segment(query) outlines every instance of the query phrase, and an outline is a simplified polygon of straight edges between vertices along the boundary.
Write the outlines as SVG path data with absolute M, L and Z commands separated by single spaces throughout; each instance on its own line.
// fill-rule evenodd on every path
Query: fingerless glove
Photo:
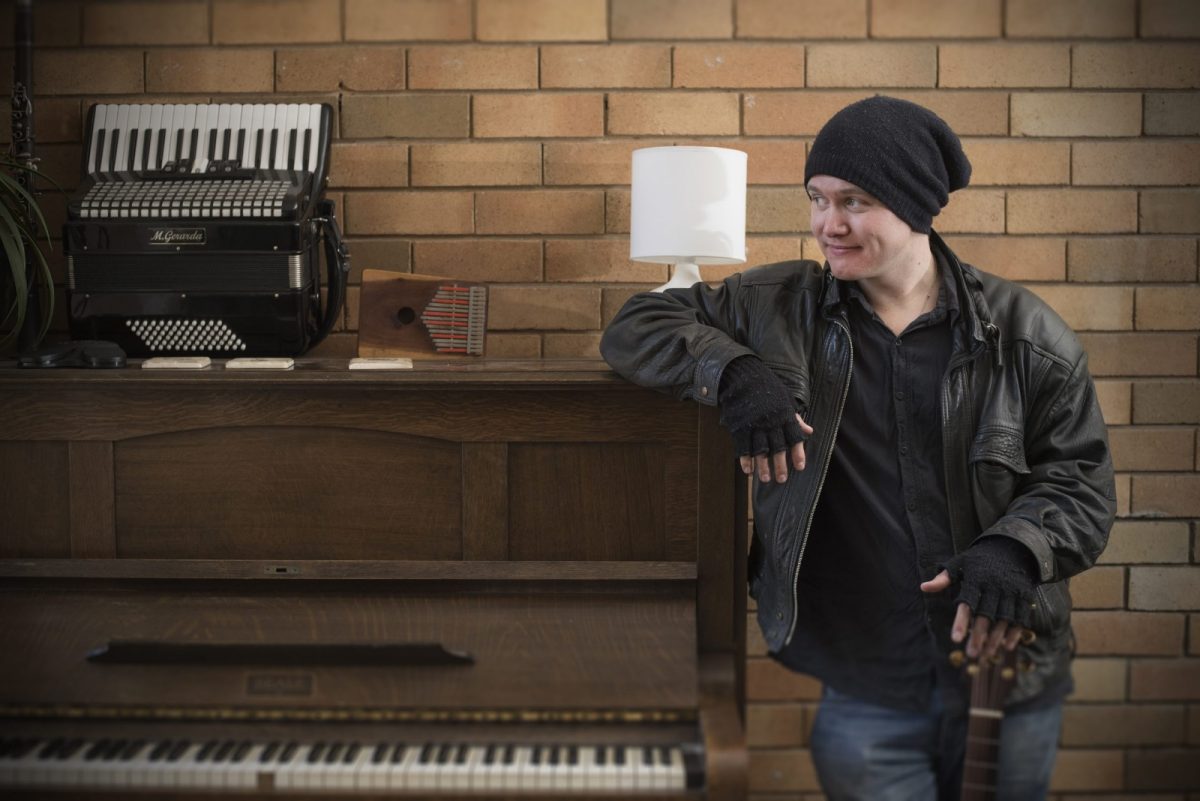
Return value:
M 733 436 L 738 455 L 760 455 L 786 450 L 806 438 L 796 419 L 797 409 L 790 392 L 780 379 L 757 356 L 745 355 L 732 360 L 724 369 L 719 386 L 719 400 L 720 422 Z
M 1026 628 L 1030 626 L 1038 574 L 1033 556 L 1023 544 L 1006 536 L 997 535 L 984 538 L 942 565 L 961 586 L 956 602 L 967 604 L 975 614 L 995 620 L 1005 620 Z

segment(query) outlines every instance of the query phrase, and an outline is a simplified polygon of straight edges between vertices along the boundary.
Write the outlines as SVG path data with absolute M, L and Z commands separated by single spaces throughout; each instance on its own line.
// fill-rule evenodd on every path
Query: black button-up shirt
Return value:
M 938 299 L 933 310 L 915 319 L 898 337 L 882 322 L 856 284 L 842 284 L 854 350 L 851 380 L 828 473 L 814 516 L 799 575 L 797 628 L 791 641 L 777 656 L 785 665 L 814 675 L 839 691 L 889 707 L 926 710 L 953 619 L 953 604 L 944 596 L 926 596 L 918 585 L 936 575 L 936 566 L 953 555 L 943 467 L 941 388 L 951 355 L 952 327 L 959 314 L 959 302 L 951 271 L 941 266 Z

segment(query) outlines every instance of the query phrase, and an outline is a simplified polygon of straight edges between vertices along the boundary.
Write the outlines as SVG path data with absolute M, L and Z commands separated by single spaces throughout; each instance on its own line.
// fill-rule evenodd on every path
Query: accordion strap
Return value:
M 318 217 L 314 219 L 320 222 L 320 237 L 324 244 L 327 272 L 327 283 L 326 302 L 323 312 L 319 311 L 319 318 L 316 330 L 310 342 L 310 348 L 325 339 L 342 313 L 345 300 L 349 268 L 350 255 L 342 239 L 341 231 L 335 216 L 335 202 L 324 198 L 318 204 Z

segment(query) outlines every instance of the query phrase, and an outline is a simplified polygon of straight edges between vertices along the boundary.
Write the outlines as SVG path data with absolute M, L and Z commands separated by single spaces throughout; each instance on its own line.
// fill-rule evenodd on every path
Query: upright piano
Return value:
M 423 363 L 403 372 L 349 372 L 344 361 L 300 360 L 292 371 L 199 370 L 23 370 L 0 364 L 0 793 L 70 797 L 203 798 L 218 794 L 271 797 L 565 797 L 734 799 L 745 797 L 747 767 L 743 715 L 745 487 L 714 411 L 628 385 L 595 361 Z

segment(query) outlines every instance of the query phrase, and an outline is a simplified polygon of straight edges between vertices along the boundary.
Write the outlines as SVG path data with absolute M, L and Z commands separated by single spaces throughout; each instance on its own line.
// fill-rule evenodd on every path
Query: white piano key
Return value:
M 309 104 L 309 122 L 308 129 L 310 133 L 307 151 L 307 171 L 315 171 L 319 152 L 318 147 L 321 134 L 321 121 L 325 112 L 321 104 Z
M 191 135 L 196 126 L 197 106 L 190 104 L 185 104 L 180 107 L 182 111 L 182 117 L 178 122 L 177 133 L 182 133 L 182 137 L 177 136 L 179 143 L 175 156 L 177 160 L 192 158 L 196 155 L 193 151 L 191 143 Z
M 277 133 L 277 144 L 274 158 L 271 167 L 277 170 L 284 170 L 288 168 L 287 162 L 288 146 L 288 135 L 290 128 L 294 127 L 296 108 L 294 104 L 277 104 L 275 126 Z
M 271 144 L 272 132 L 275 128 L 276 122 L 276 104 L 265 104 L 261 133 L 261 146 L 256 165 L 258 169 L 262 170 L 271 168 Z
M 402 756 L 398 762 L 393 762 L 391 753 L 388 759 L 389 768 L 384 785 L 385 789 L 394 790 L 403 790 L 409 787 L 408 779 L 413 766 L 417 764 L 420 756 L 422 744 L 418 743 L 408 743 Z
M 150 104 L 139 104 L 132 107 L 130 123 L 130 130 L 131 134 L 128 149 L 128 156 L 122 169 L 136 172 L 143 169 L 143 154 L 153 108 Z
M 194 161 L 192 172 L 199 172 L 196 166 L 202 159 L 207 163 L 209 151 L 210 129 L 215 123 L 215 115 L 218 107 L 208 104 L 197 105 L 195 126 L 198 131 L 198 135 L 196 151 L 191 155 Z
M 230 104 L 229 127 L 231 132 L 230 143 L 230 150 L 226 157 L 241 163 L 244 156 L 244 144 L 246 133 L 245 129 L 247 121 L 243 120 L 242 111 L 243 107 L 250 109 L 250 105 L 238 104 Z M 243 143 L 239 149 L 239 139 Z
M 231 105 L 226 103 L 217 106 L 216 127 L 216 137 L 215 146 L 213 150 L 215 160 L 222 160 L 227 158 L 225 144 L 225 132 L 229 130 L 230 124 L 230 115 Z
M 311 104 L 301 104 L 298 110 L 296 152 L 289 169 L 299 171 L 304 170 L 308 151 L 305 146 L 305 133 L 311 129 L 311 118 L 310 114 Z
M 456 744 L 451 747 L 448 761 L 438 766 L 438 790 L 466 790 L 470 788 L 470 773 L 469 766 L 464 763 L 459 763 L 458 756 L 464 745 Z
M 109 104 L 99 104 L 94 107 L 92 118 L 92 125 L 88 135 L 89 149 L 86 172 L 91 175 L 100 171 L 100 161 L 98 152 L 99 142 L 99 131 L 106 130 L 108 110 L 114 107 Z

